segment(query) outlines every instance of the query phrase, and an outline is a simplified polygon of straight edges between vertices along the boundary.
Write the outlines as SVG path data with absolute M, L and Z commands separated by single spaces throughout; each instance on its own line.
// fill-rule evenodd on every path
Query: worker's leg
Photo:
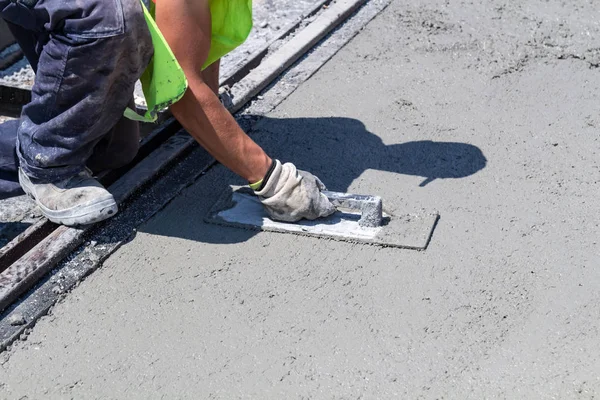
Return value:
M 124 166 L 133 160 L 138 151 L 140 139 L 139 123 L 122 117 L 116 125 L 106 134 L 102 138 L 95 147 L 92 155 L 87 162 L 87 167 L 94 172 L 100 172 L 105 170 L 114 169 Z M 128 106 L 133 109 L 136 105 L 132 99 Z
M 236 173 L 251 182 L 260 181 L 271 167 L 271 159 L 258 145 L 243 132 L 234 119 L 221 103 L 202 72 L 202 67 L 208 56 L 211 39 L 211 20 L 208 0 L 169 0 L 156 3 L 156 19 L 159 27 L 173 51 L 184 71 L 188 80 L 189 88 L 183 98 L 171 107 L 173 114 L 193 137 L 219 161 Z
M 106 133 L 102 135 L 102 139 L 98 142 L 94 148 L 92 156 L 87 160 L 87 166 L 94 171 L 100 171 L 110 169 L 118 168 L 129 163 L 136 156 L 139 144 L 139 127 L 137 122 L 121 117 L 118 123 Z M 39 56 L 37 48 L 41 48 L 40 43 L 46 42 L 40 39 L 40 34 L 28 30 L 11 22 L 7 22 L 11 32 L 17 41 L 28 60 L 34 71 L 37 71 Z M 0 151 L 4 151 L 8 155 L 10 151 L 6 146 L 11 143 L 7 135 L 8 132 L 13 133 L 13 129 L 4 129 L 3 134 L 3 147 Z M 132 99 L 129 103 L 129 107 L 134 108 L 135 104 Z M 14 178 L 17 179 L 16 166 L 15 168 Z M 3 192 L 0 188 L 0 197 Z M 14 137 L 16 146 L 16 135 Z M 19 126 L 16 123 L 11 125 Z
M 24 194 L 18 179 L 18 159 L 16 151 L 17 136 L 20 120 L 10 120 L 0 124 L 0 199 L 3 199 Z M 38 33 L 26 29 L 7 20 L 6 22 L 13 36 L 23 51 L 34 71 L 37 69 L 38 58 L 37 47 L 40 37 Z M 14 17 L 18 17 L 15 13 Z
M 22 187 L 35 199 L 43 214 L 53 221 L 70 225 L 91 223 L 108 217 L 116 212 L 117 208 L 114 197 L 83 169 L 90 158 L 100 167 L 109 168 L 125 164 L 134 156 L 138 139 L 137 125 L 118 123 L 127 104 L 133 93 L 133 85 L 144 69 L 152 54 L 151 39 L 144 20 L 140 4 L 137 0 L 83 0 L 76 2 L 61 2 L 43 1 L 13 4 L 4 8 L 0 0 L 0 12 L 7 12 L 13 23 L 28 31 L 31 20 L 20 21 L 18 12 L 26 10 L 25 14 L 34 16 L 37 43 L 33 54 L 40 60 L 30 60 L 37 73 L 32 92 L 32 102 L 24 107 L 18 132 L 17 152 L 19 156 L 19 180 Z
M 75 175 L 83 170 L 95 147 L 120 119 L 131 97 L 136 79 L 141 75 L 152 53 L 150 38 L 138 0 L 86 0 L 78 3 L 76 8 L 71 2 L 40 2 L 34 7 L 40 7 L 49 15 L 58 15 L 62 12 L 71 11 L 69 18 L 63 20 L 61 29 L 52 34 L 41 50 L 36 78 L 32 91 L 32 101 L 23 108 L 17 149 L 22 170 L 34 182 L 55 182 Z
M 139 144 L 139 128 L 138 123 L 122 117 L 118 123 L 105 134 L 95 147 L 92 155 L 86 165 L 94 172 L 117 168 L 127 164 L 136 156 Z M 18 158 L 16 154 L 16 145 L 19 120 L 12 120 L 0 125 L 0 199 L 24 194 L 18 180 Z M 17 41 L 33 69 L 37 71 L 39 55 L 36 49 L 39 43 L 44 43 L 40 39 L 40 35 L 13 23 L 7 22 L 11 32 Z M 130 100 L 129 107 L 135 107 L 134 100 Z
M 11 120 L 0 124 L 0 200 L 11 197 L 24 194 L 18 180 L 18 161 L 15 150 L 16 144 L 16 140 L 19 122 L 18 120 Z

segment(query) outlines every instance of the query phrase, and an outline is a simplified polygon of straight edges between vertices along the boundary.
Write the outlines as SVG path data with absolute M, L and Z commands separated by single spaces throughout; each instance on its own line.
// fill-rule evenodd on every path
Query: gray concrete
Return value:
M 226 184 L 239 182 L 221 166 L 213 169 L 138 231 L 137 235 L 41 320 L 27 339 L 3 355 L 0 377 L 2 397 L 9 398 L 243 398 L 455 398 L 592 399 L 600 393 L 600 324 L 599 217 L 598 108 L 600 101 L 600 9 L 590 1 L 526 0 L 513 5 L 497 0 L 447 3 L 443 0 L 419 0 L 410 2 L 397 1 L 305 85 L 256 126 L 254 137 L 276 156 L 318 174 L 331 190 L 382 195 L 390 210 L 420 207 L 439 210 L 441 217 L 428 250 L 421 252 L 349 244 L 273 233 L 257 233 L 202 224 L 202 219 Z

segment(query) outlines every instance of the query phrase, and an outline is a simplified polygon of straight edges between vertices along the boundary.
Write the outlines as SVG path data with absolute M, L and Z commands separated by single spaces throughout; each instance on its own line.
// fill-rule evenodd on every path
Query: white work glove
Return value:
M 287 222 L 296 222 L 304 218 L 311 220 L 331 215 L 336 211 L 335 207 L 320 190 L 326 190 L 323 183 L 315 176 L 308 172 L 299 170 L 291 163 L 281 164 L 279 160 L 274 160 L 274 165 L 271 173 L 261 190 L 255 192 L 268 213 L 272 219 Z

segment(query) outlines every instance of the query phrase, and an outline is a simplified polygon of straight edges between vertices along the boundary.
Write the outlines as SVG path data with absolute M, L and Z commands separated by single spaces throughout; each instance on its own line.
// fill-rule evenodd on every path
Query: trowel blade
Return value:
M 364 227 L 359 225 L 360 212 L 339 210 L 331 216 L 313 221 L 304 220 L 294 223 L 281 222 L 270 219 L 259 200 L 248 187 L 233 186 L 225 191 L 209 212 L 204 221 L 214 224 L 254 230 L 287 233 L 346 241 L 379 245 L 387 247 L 396 247 L 410 249 L 423 250 L 427 248 L 437 221 L 440 216 L 436 213 L 429 213 L 423 212 L 392 216 L 384 214 L 385 225 L 378 227 Z

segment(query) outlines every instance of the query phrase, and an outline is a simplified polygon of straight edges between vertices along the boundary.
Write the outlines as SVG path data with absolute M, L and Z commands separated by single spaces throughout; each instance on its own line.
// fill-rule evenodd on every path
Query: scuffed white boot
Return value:
M 91 224 L 109 218 L 117 213 L 118 207 L 114 198 L 97 180 L 92 177 L 90 171 L 86 169 L 74 176 L 59 182 L 39 184 L 33 183 L 27 175 L 19 167 L 19 182 L 24 191 L 33 198 L 43 214 L 52 222 L 69 226 Z

